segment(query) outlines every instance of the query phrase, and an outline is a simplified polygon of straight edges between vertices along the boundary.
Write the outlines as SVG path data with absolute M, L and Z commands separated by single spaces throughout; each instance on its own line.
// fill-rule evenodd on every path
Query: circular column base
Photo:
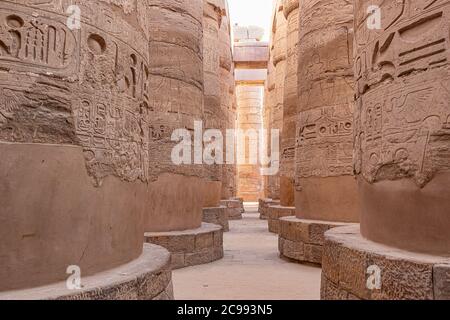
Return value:
M 279 245 L 280 257 L 302 263 L 310 263 L 320 265 L 322 264 L 322 252 L 325 241 L 325 232 L 336 227 L 348 226 L 352 224 L 334 222 L 310 220 L 299 219 L 295 217 L 284 217 L 280 219 Z
M 280 205 L 280 200 L 264 199 L 260 199 L 259 202 L 259 208 L 258 210 L 260 214 L 260 219 L 263 220 L 268 220 L 269 218 L 268 210 L 270 206 L 275 206 Z
M 228 214 L 228 220 L 241 220 L 243 217 L 243 210 L 241 206 L 241 202 L 238 200 L 222 200 L 221 202 L 221 206 L 225 206 L 227 208 Z
M 209 263 L 222 259 L 224 255 L 223 246 L 223 231 L 221 226 L 207 223 L 203 223 L 201 227 L 197 229 L 173 232 L 149 233 L 145 233 L 145 242 L 162 246 L 171 252 L 171 263 L 172 269 L 176 269 Z
M 241 213 L 245 213 L 244 200 L 244 198 L 240 198 L 238 197 L 236 198 L 232 198 L 232 200 L 238 201 L 240 206 L 241 212 Z
M 325 243 L 323 251 L 323 268 L 321 298 L 325 300 L 350 300 L 354 299 L 365 300 L 450 300 L 450 258 L 415 253 L 375 243 L 362 237 L 358 226 L 353 226 L 332 229 L 325 234 Z
M 284 217 L 293 216 L 295 216 L 296 212 L 296 208 L 294 207 L 285 207 L 277 205 L 278 206 L 269 206 L 268 211 L 268 223 L 269 231 L 273 233 L 278 234 L 280 231 L 280 219 Z
M 203 222 L 208 223 L 214 224 L 222 226 L 224 232 L 228 232 L 229 231 L 229 227 L 228 210 L 224 205 L 220 207 L 204 208 L 203 211 Z
M 82 290 L 68 290 L 66 282 L 62 282 L 42 287 L 0 293 L 0 300 L 174 300 L 172 280 L 172 274 L 170 266 L 170 253 L 165 249 L 155 245 L 145 244 L 142 255 L 137 259 L 125 265 L 87 277 L 81 277 Z

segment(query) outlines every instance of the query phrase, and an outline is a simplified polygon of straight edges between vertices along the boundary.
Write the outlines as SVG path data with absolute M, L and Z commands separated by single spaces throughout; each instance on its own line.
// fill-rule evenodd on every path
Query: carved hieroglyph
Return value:
M 30 76 L 25 80 L 16 75 L 9 75 L 7 80 L 1 79 L 2 101 L 0 113 L 0 137 L 5 141 L 78 144 L 84 147 L 88 171 L 98 184 L 108 175 L 117 176 L 127 181 L 142 181 L 155 180 L 161 172 L 180 172 L 191 175 L 201 175 L 198 168 L 174 167 L 171 162 L 170 152 L 175 144 L 169 140 L 174 129 L 183 128 L 193 129 L 193 119 L 202 120 L 202 72 L 198 65 L 202 60 L 202 47 L 194 40 L 201 37 L 201 3 L 195 1 L 186 6 L 192 15 L 182 23 L 182 28 L 189 35 L 184 38 L 164 25 L 153 25 L 169 14 L 167 10 L 160 10 L 155 6 L 159 0 L 135 1 L 113 1 L 122 7 L 125 16 L 131 10 L 137 10 L 138 19 L 150 39 L 150 53 L 153 58 L 149 67 L 148 42 L 142 34 L 137 33 L 127 24 L 120 28 L 114 25 L 112 8 L 99 4 L 99 11 L 83 0 L 76 4 L 81 8 L 82 23 L 80 30 L 71 30 L 66 26 L 67 16 L 63 11 L 55 16 L 47 14 L 44 10 L 57 6 L 60 11 L 73 3 L 67 0 L 57 4 L 51 1 L 32 5 L 42 11 L 34 14 L 34 10 L 22 6 L 19 10 L 14 3 L 4 2 L 0 13 L 3 23 L 0 30 L 0 56 L 3 69 L 67 79 L 64 86 L 57 86 L 53 81 L 41 82 Z M 49 94 L 57 96 L 43 108 L 43 102 Z M 149 32 L 153 27 L 163 32 Z M 30 97 L 24 96 L 29 90 L 33 92 Z M 168 50 L 173 50 L 173 54 L 164 54 Z M 175 3 L 171 7 L 183 6 Z M 154 15 L 161 19 L 150 19 Z M 13 1 L 19 4 L 27 1 Z M 28 108 L 18 108 L 24 104 Z
M 409 1 L 377 1 L 373 3 L 381 6 L 383 30 L 367 30 L 364 10 L 369 4 L 364 0 L 357 8 L 357 52 L 355 69 L 358 86 L 357 90 L 358 106 L 357 111 L 356 150 L 355 169 L 369 182 L 407 178 L 413 178 L 419 187 L 423 187 L 432 179 L 436 172 L 450 170 L 450 151 L 449 147 L 450 131 L 450 113 L 449 109 L 450 93 L 449 52 L 449 1 Z
M 62 9 L 69 7 L 70 1 L 31 3 L 27 1 L 2 1 L 0 9 L 0 63 L 2 69 L 10 72 L 0 74 L 1 101 L 0 106 L 0 137 L 3 141 L 83 145 L 88 171 L 98 184 L 105 176 L 114 175 L 128 181 L 146 180 L 148 176 L 148 146 L 149 126 L 147 121 L 150 108 L 148 92 L 149 78 L 147 40 L 127 23 L 117 27 L 112 20 L 114 16 L 112 8 L 101 4 L 94 6 L 82 1 L 78 4 L 83 14 L 80 30 L 71 30 L 66 26 L 67 17 Z M 123 10 L 136 4 L 132 1 L 123 2 Z M 21 76 L 26 72 L 30 76 Z
M 302 178 L 352 175 L 353 135 L 353 109 L 352 36 L 352 5 L 346 1 L 336 0 L 328 3 L 326 7 L 320 7 L 320 16 L 313 16 L 320 6 L 312 1 L 301 2 L 300 9 L 300 43 L 299 53 L 300 57 L 298 82 L 299 86 L 299 118 L 297 128 L 297 180 L 301 185 Z
M 450 204 L 450 116 L 450 0 L 390 0 L 386 1 L 359 1 L 356 10 L 356 39 L 355 74 L 357 83 L 356 94 L 357 101 L 355 121 L 355 170 L 359 178 L 360 193 L 365 203 L 362 213 L 361 230 L 363 236 L 375 241 L 408 250 L 450 255 L 450 237 L 448 232 L 450 224 L 449 208 Z M 368 5 L 378 5 L 381 10 L 381 29 L 369 30 L 367 11 Z

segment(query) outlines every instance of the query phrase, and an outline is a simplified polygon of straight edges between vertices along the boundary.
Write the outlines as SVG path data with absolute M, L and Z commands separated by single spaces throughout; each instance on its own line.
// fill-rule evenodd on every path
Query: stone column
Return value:
M 149 66 L 148 35 L 144 31 L 148 23 L 147 7 L 137 0 L 115 5 L 99 1 L 83 1 L 78 3 L 81 20 L 79 28 L 68 28 L 66 11 L 73 1 L 47 1 L 43 3 L 18 0 L 0 2 L 0 19 L 2 26 L 0 37 L 0 255 L 0 299 L 148 299 L 173 297 L 168 252 L 160 247 L 146 244 L 143 249 L 143 215 L 148 205 L 149 157 L 149 115 L 151 111 L 151 99 L 149 95 Z M 83 289 L 70 291 L 66 285 L 67 271 L 76 272 L 81 271 Z
M 172 162 L 171 155 L 173 149 L 177 143 L 170 141 L 173 131 L 180 128 L 194 129 L 194 121 L 203 121 L 203 85 L 202 16 L 203 4 L 201 0 L 189 1 L 176 1 L 148 0 L 149 9 L 148 26 L 150 41 L 149 47 L 150 51 L 150 78 L 149 95 L 151 115 L 149 149 L 151 162 L 148 170 L 152 180 L 150 186 L 150 197 L 152 205 L 147 209 L 145 231 L 157 232 L 194 229 L 200 227 L 202 216 L 202 198 L 206 195 L 204 190 L 206 182 L 202 166 L 182 165 L 177 165 Z
M 290 2 L 283 0 L 279 0 L 277 3 L 274 27 L 273 61 L 275 69 L 274 105 L 272 115 L 272 129 L 279 129 L 281 134 L 280 149 L 280 161 L 279 166 L 280 170 L 278 175 L 269 178 L 275 190 L 275 194 L 281 203 L 269 201 L 265 206 L 269 208 L 267 210 L 269 230 L 274 233 L 278 233 L 280 229 L 280 218 L 295 215 L 292 178 L 288 178 L 293 176 L 292 158 L 293 154 L 289 152 L 292 141 L 289 137 L 295 135 L 295 129 L 292 133 L 292 115 L 285 107 L 285 102 L 289 102 L 292 108 L 292 79 L 293 74 L 291 69 L 288 78 L 288 46 L 290 55 L 289 61 L 292 62 L 293 55 L 295 50 L 292 50 L 297 42 L 292 36 L 298 29 L 292 21 L 292 17 L 298 16 L 298 9 Z M 290 91 L 285 90 L 289 79 Z M 289 26 L 286 17 L 290 17 L 291 22 Z M 285 130 L 284 125 L 288 125 Z
M 238 159 L 245 160 L 244 163 L 238 163 L 238 196 L 245 201 L 256 202 L 263 194 L 263 180 L 260 173 L 259 150 L 259 134 L 262 127 L 262 111 L 263 103 L 264 85 L 267 75 L 268 49 L 268 44 L 261 41 L 265 31 L 262 28 L 249 26 L 248 27 L 236 26 L 234 30 L 235 41 L 234 48 L 234 59 L 236 70 L 236 91 L 238 106 L 238 129 L 247 137 L 240 137 L 242 149 L 237 152 Z M 256 153 L 250 152 L 251 147 Z
M 272 150 L 271 139 L 271 133 L 272 129 L 280 129 L 275 127 L 273 122 L 276 105 L 275 99 L 276 87 L 276 69 L 274 65 L 275 42 L 279 18 L 277 20 L 280 4 L 275 0 L 273 10 L 272 29 L 269 47 L 269 59 L 267 73 L 267 79 L 265 83 L 264 101 L 263 122 L 264 129 L 267 129 L 266 142 L 266 147 L 270 155 Z M 260 214 L 260 219 L 264 220 L 268 220 L 268 208 L 272 205 L 278 205 L 280 204 L 279 200 L 273 200 L 280 198 L 279 191 L 279 172 L 275 175 L 264 176 L 264 198 L 259 199 L 259 204 L 258 211 Z
M 375 299 L 450 299 L 450 193 L 450 164 L 449 160 L 450 130 L 450 81 L 449 52 L 450 4 L 446 1 L 390 1 L 357 1 L 355 11 L 355 75 L 357 82 L 356 95 L 355 166 L 361 203 L 361 227 L 335 229 L 327 234 L 327 243 L 325 249 L 322 299 L 342 298 Z M 367 19 L 367 8 L 371 5 L 379 5 L 381 12 L 381 30 L 367 28 L 374 22 Z M 365 286 L 368 269 L 378 278 L 380 286 Z M 345 275 L 337 270 L 347 270 Z M 350 259 L 334 259 L 340 256 Z
M 280 250 L 282 255 L 301 262 L 321 263 L 325 230 L 348 223 L 359 222 L 359 209 L 356 182 L 352 168 L 354 91 L 352 54 L 353 24 L 353 5 L 345 0 L 328 0 L 325 5 L 312 0 L 300 1 L 298 68 L 298 108 L 296 164 L 296 217 L 282 219 L 280 239 Z
M 212 77 L 218 87 L 218 74 L 209 73 L 204 82 L 204 62 L 213 60 L 218 64 L 217 55 L 207 47 L 203 51 L 204 9 L 210 10 L 209 3 L 204 7 L 204 0 L 146 0 L 149 8 L 148 25 L 150 40 L 150 87 L 149 94 L 151 114 L 150 141 L 149 146 L 151 162 L 149 168 L 149 173 L 153 181 L 150 185 L 150 204 L 146 213 L 146 241 L 166 247 L 172 254 L 172 267 L 177 268 L 214 261 L 223 257 L 221 227 L 202 223 L 204 206 L 216 206 L 220 201 L 220 184 L 218 172 L 202 165 L 175 165 L 171 160 L 171 154 L 176 143 L 171 141 L 172 131 L 182 128 L 188 129 L 193 134 L 195 121 L 203 121 L 205 117 L 203 103 L 205 90 L 210 94 L 205 99 L 205 106 L 210 106 L 209 101 L 220 101 L 210 82 Z M 215 21 L 215 30 L 218 30 L 218 17 Z M 214 122 L 207 125 L 214 126 Z
M 220 82 L 221 104 L 221 108 L 224 115 L 224 124 L 223 133 L 225 138 L 227 129 L 235 129 L 236 109 L 233 101 L 235 96 L 234 68 L 231 43 L 231 29 L 228 5 L 227 1 L 225 1 L 221 26 L 219 31 L 220 49 L 219 55 L 220 69 Z M 226 200 L 236 196 L 236 164 L 227 164 L 223 166 L 222 185 L 222 199 Z M 232 143 L 232 141 L 227 141 L 227 143 Z
M 262 126 L 262 118 L 263 88 L 261 85 L 253 85 L 239 84 L 236 89 L 238 104 L 238 128 L 244 132 L 248 130 L 259 130 Z M 246 164 L 242 165 L 238 165 L 238 196 L 242 197 L 245 201 L 252 202 L 257 201 L 262 191 L 262 178 L 260 172 L 260 168 L 258 164 L 251 164 L 247 150 Z M 246 149 L 250 151 L 250 145 L 254 144 L 258 145 L 258 136 L 249 136 L 246 145 Z
M 283 126 L 283 103 L 286 67 L 287 33 L 287 22 L 283 12 L 282 0 L 278 0 L 277 3 L 274 23 L 273 28 L 273 42 L 272 49 L 274 72 L 273 84 L 269 84 L 268 92 L 272 92 L 269 102 L 271 106 L 271 129 L 278 129 L 281 133 Z M 273 194 L 270 198 L 277 200 L 280 200 L 280 174 L 269 177 L 269 183 L 272 189 Z
M 230 31 L 230 22 L 228 14 L 228 5 L 226 1 L 220 1 L 214 12 L 213 18 L 218 17 L 218 21 L 212 18 L 205 18 L 204 16 L 205 21 L 210 21 L 215 25 L 210 27 L 208 22 L 205 22 L 204 48 L 209 48 L 206 50 L 217 52 L 218 60 L 212 59 L 208 62 L 214 66 L 205 66 L 205 81 L 211 81 L 206 87 L 210 93 L 215 85 L 214 90 L 218 90 L 218 101 L 216 96 L 210 97 L 205 100 L 205 111 L 206 125 L 209 121 L 214 120 L 215 129 L 220 129 L 225 143 L 233 143 L 233 141 L 227 141 L 227 129 L 233 129 L 234 125 L 230 123 L 230 118 L 229 114 L 232 113 L 232 99 L 234 92 L 230 86 L 234 86 L 234 82 L 232 66 L 231 38 Z M 220 177 L 221 185 L 220 198 L 229 200 L 235 194 L 233 184 L 235 171 L 233 170 L 236 166 L 226 164 L 226 144 L 223 145 L 224 164 L 214 167 L 219 171 L 215 174 Z M 214 204 L 212 207 L 207 207 L 203 209 L 203 221 L 222 225 L 225 231 L 229 231 L 228 214 L 228 210 L 227 206 L 222 206 L 222 202 Z M 217 21 L 220 27 L 216 33 L 210 31 L 215 29 Z M 217 78 L 209 75 L 217 70 Z
M 283 13 L 287 21 L 286 54 L 286 70 L 284 82 L 283 103 L 283 125 L 281 141 L 281 153 L 280 182 L 282 191 L 280 195 L 281 205 L 288 207 L 294 206 L 295 164 L 295 149 L 296 127 L 297 116 L 298 90 L 297 72 L 298 66 L 298 55 L 297 48 L 299 36 L 299 0 L 283 0 Z
M 221 105 L 220 66 L 220 48 L 221 43 L 219 30 L 222 23 L 223 14 L 225 9 L 223 0 L 203 0 L 204 5 L 203 14 L 203 48 L 204 52 L 203 56 L 204 80 L 204 125 L 205 129 L 214 129 L 223 130 L 224 113 Z M 213 165 L 205 165 L 206 178 L 210 180 L 207 187 L 215 191 L 212 197 L 205 198 L 204 207 L 217 206 L 221 200 L 222 178 L 222 165 L 217 164 Z

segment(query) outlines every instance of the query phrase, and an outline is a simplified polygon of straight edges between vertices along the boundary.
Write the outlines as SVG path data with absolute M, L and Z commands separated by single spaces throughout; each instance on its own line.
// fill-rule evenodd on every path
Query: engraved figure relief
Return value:
M 130 47 L 119 40 L 88 28 L 84 35 L 86 50 L 84 61 L 95 62 L 96 67 L 85 69 L 85 79 L 92 83 L 92 88 L 99 87 L 106 94 L 91 93 L 79 101 L 75 116 L 77 135 L 81 137 L 82 145 L 87 152 L 92 155 L 88 165 L 89 170 L 99 184 L 104 176 L 112 174 L 129 181 L 141 180 L 146 181 L 148 177 L 148 131 L 149 101 L 148 97 L 149 79 L 148 67 L 142 57 Z M 114 83 L 116 87 L 108 88 L 108 83 Z M 109 69 L 109 73 L 103 71 Z M 94 95 L 95 99 L 89 98 Z
M 357 33 L 358 44 L 363 47 L 356 59 L 357 91 L 358 105 L 356 118 L 358 122 L 355 137 L 356 145 L 355 164 L 355 172 L 363 174 L 367 181 L 372 182 L 405 178 L 412 178 L 419 187 L 424 187 L 438 171 L 450 171 L 450 132 L 447 124 L 449 112 L 450 93 L 450 80 L 448 75 L 449 59 L 450 32 L 441 32 L 448 29 L 448 21 L 450 17 L 449 1 L 405 1 L 399 4 L 395 1 L 390 1 L 391 5 L 398 4 L 396 18 L 389 25 L 384 24 L 386 36 L 379 36 L 375 33 L 368 37 L 362 33 L 364 22 L 363 18 Z
M 353 171 L 352 163 L 353 153 L 353 126 L 352 115 L 353 111 L 350 106 L 335 106 L 333 107 L 326 107 L 308 111 L 301 114 L 297 128 L 297 178 L 306 178 L 315 176 L 322 177 L 326 177 L 348 175 L 352 175 Z
M 93 20 L 91 25 L 83 21 L 81 31 L 70 31 L 65 24 L 66 16 L 49 11 L 63 12 L 63 4 L 52 2 L 26 3 L 34 7 L 6 2 L 0 2 L 0 65 L 2 69 L 14 71 L 13 80 L 7 85 L 0 74 L 0 90 L 2 94 L 0 101 L 0 133 L 3 140 L 18 142 L 49 143 L 64 143 L 80 145 L 84 150 L 88 172 L 99 186 L 105 176 L 114 175 L 126 181 L 148 180 L 149 108 L 149 72 L 147 60 L 148 42 L 127 23 L 109 25 L 111 29 Z M 97 2 L 94 7 L 100 12 L 108 9 Z M 113 22 L 116 12 L 110 11 L 109 16 Z M 128 0 L 119 5 L 131 4 Z M 25 72 L 34 74 L 29 77 Z

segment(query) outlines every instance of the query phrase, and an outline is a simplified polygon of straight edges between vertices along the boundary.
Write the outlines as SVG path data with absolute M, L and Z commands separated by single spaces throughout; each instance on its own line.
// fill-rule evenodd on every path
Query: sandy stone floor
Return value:
M 186 300 L 243 300 L 247 299 L 264 300 L 301 300 L 305 299 L 317 301 L 320 297 L 320 285 L 321 269 L 315 267 L 286 262 L 278 257 L 278 240 L 277 236 L 268 232 L 267 221 L 260 221 L 255 205 L 247 206 L 247 211 L 242 221 L 230 221 L 230 232 L 225 234 L 224 239 L 225 255 L 224 259 L 207 265 L 193 267 L 174 271 L 173 277 L 174 281 L 175 298 Z

